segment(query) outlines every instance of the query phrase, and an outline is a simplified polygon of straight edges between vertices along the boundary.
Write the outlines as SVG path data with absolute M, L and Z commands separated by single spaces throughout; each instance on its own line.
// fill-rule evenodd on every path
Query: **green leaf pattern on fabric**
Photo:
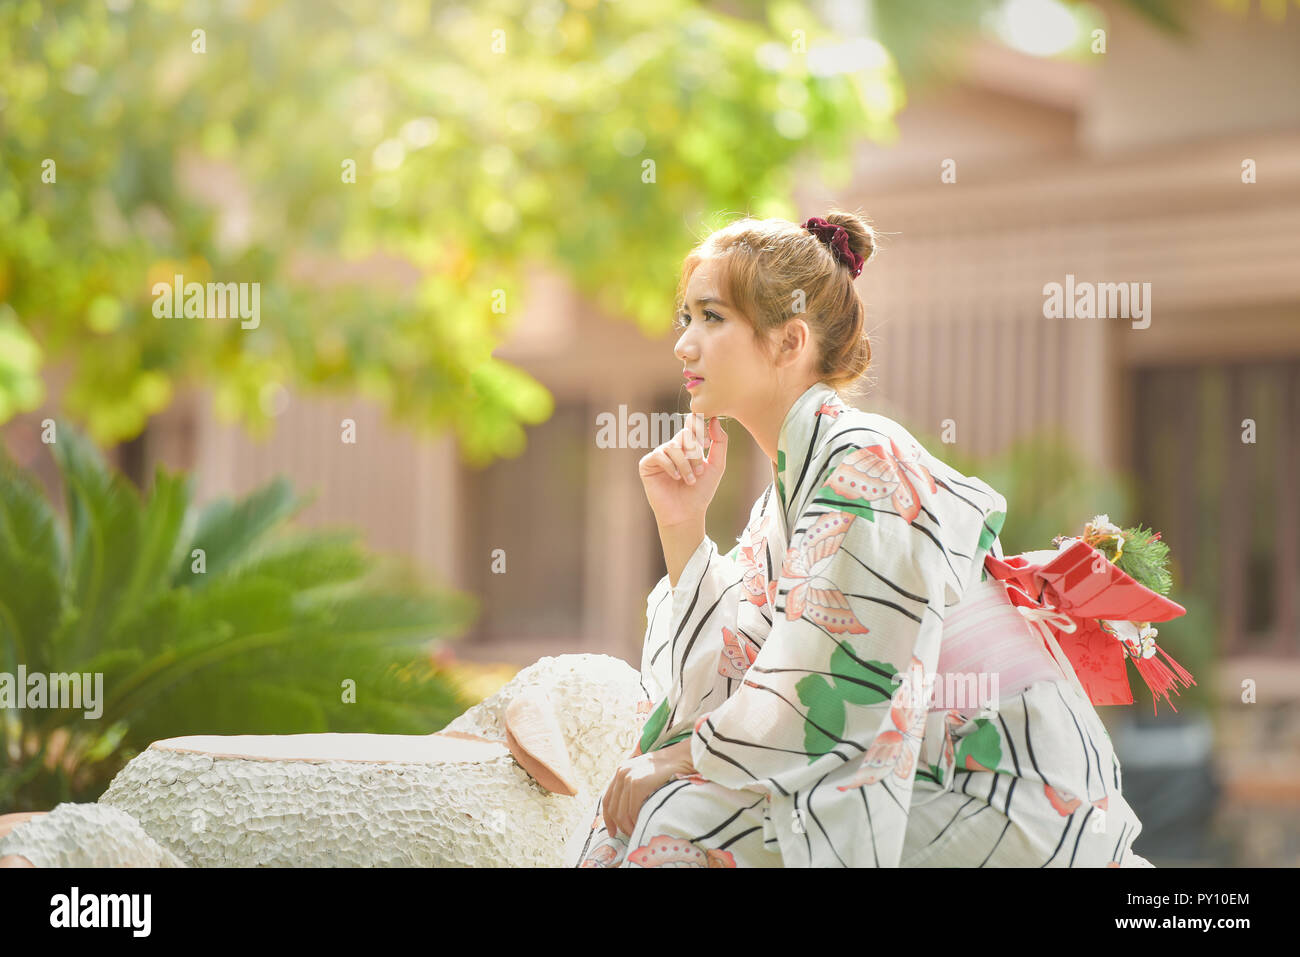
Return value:
M 977 718 L 975 722 L 977 729 L 962 738 L 956 757 L 956 765 L 958 769 L 996 771 L 1000 764 L 1002 753 L 1001 739 L 995 723 L 985 718 Z
M 830 656 L 830 677 L 817 674 L 807 675 L 795 685 L 799 699 L 808 709 L 805 721 L 804 743 L 810 762 L 834 749 L 845 728 L 846 718 L 846 704 L 868 705 L 890 700 L 894 690 L 892 676 L 900 671 L 888 662 L 878 661 L 859 662 L 842 642 Z

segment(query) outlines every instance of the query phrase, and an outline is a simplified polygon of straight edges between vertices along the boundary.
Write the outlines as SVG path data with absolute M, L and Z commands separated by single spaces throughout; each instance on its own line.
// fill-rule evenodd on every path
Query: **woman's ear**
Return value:
M 813 344 L 812 330 L 802 317 L 797 317 L 785 323 L 777 333 L 777 345 L 774 361 L 778 366 L 795 365 Z

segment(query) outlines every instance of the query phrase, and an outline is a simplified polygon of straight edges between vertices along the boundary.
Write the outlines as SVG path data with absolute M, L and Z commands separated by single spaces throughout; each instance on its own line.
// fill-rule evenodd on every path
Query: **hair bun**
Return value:
M 856 214 L 833 208 L 824 218 L 827 222 L 843 227 L 848 234 L 849 244 L 852 251 L 862 258 L 864 265 L 869 262 L 876 248 L 874 229 L 867 220 Z

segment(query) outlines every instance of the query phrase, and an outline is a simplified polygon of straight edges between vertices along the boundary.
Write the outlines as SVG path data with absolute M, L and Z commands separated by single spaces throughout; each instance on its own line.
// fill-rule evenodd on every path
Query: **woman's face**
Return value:
M 716 259 L 705 259 L 694 270 L 686 290 L 683 312 L 677 320 L 681 333 L 674 350 L 684 369 L 701 378 L 683 381 L 691 396 L 690 411 L 708 417 L 720 415 L 745 421 L 747 411 L 761 401 L 759 397 L 772 388 L 773 360 L 755 343 L 752 326 L 733 305 L 723 300 L 719 278 L 721 265 Z

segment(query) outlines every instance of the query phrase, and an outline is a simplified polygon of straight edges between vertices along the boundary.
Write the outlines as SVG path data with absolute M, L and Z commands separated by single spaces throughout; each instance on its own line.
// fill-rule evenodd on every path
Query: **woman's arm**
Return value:
M 677 525 L 659 525 L 658 530 L 664 554 L 670 588 L 675 588 L 681 574 L 690 558 L 698 548 L 705 536 L 705 526 L 703 516 Z

